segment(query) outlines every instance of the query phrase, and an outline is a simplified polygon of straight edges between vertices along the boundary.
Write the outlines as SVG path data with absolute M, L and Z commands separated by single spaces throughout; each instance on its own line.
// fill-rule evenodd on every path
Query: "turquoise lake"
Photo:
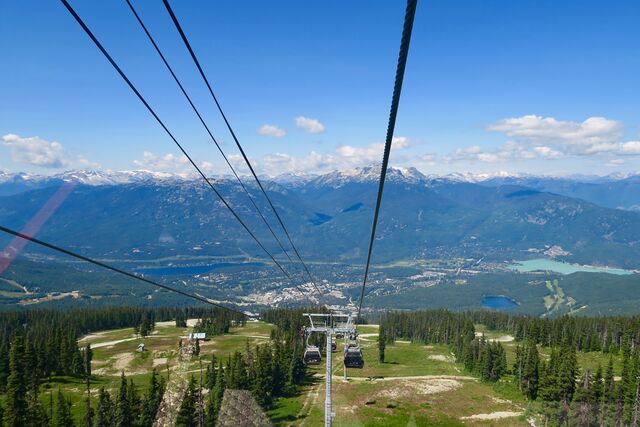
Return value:
M 544 271 L 550 271 L 562 274 L 569 274 L 578 272 L 606 273 L 620 275 L 626 275 L 633 274 L 634 271 L 614 268 L 598 267 L 575 264 L 571 264 L 548 259 L 532 259 L 534 260 L 518 261 L 509 265 L 508 268 L 521 272 Z

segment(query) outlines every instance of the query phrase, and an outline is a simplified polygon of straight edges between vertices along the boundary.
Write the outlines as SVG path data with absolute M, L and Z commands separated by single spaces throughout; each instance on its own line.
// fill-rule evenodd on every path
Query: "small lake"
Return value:
M 219 269 L 234 267 L 250 267 L 263 266 L 263 264 L 258 262 L 254 262 L 252 263 L 221 263 L 208 265 L 194 266 L 172 266 L 145 268 L 137 269 L 136 272 L 147 275 L 154 276 L 183 275 L 195 275 L 206 274 Z
M 583 265 L 566 263 L 548 259 L 532 259 L 534 260 L 518 261 L 509 265 L 508 268 L 522 272 L 545 271 L 550 271 L 562 274 L 569 274 L 577 272 L 608 273 L 610 274 L 623 275 L 633 274 L 633 271 L 629 270 L 613 268 L 589 266 Z
M 508 297 L 504 296 L 486 296 L 482 301 L 482 306 L 486 308 L 498 310 L 504 310 L 516 307 L 518 306 L 518 303 L 514 300 Z

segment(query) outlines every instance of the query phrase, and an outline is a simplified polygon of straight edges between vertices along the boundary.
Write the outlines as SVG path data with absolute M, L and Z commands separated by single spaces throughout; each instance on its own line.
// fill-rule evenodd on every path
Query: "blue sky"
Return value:
M 627 172 L 640 170 L 640 3 L 636 1 L 590 1 L 424 0 L 419 3 L 396 131 L 399 137 L 391 158 L 394 165 L 415 166 L 426 173 L 499 171 L 554 174 Z M 381 158 L 404 10 L 404 1 L 334 1 L 312 2 L 274 1 L 172 1 L 173 7 L 248 154 L 263 173 L 320 172 L 369 164 Z M 67 169 L 146 169 L 183 172 L 189 170 L 171 142 L 59 2 L 25 1 L 0 3 L 0 53 L 0 170 L 54 173 Z M 221 159 L 123 1 L 72 0 L 73 6 L 199 163 L 212 173 L 225 172 Z M 237 152 L 160 1 L 132 1 L 228 153 L 236 160 Z

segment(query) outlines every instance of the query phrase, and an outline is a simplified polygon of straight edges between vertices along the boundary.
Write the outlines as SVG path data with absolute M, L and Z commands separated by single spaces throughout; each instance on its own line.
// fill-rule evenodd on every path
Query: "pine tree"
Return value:
M 128 397 L 129 397 L 127 380 L 123 372 L 121 376 L 120 386 L 118 394 L 118 399 L 116 403 L 115 420 L 117 427 L 133 427 L 133 418 L 130 405 L 129 404 Z
M 198 422 L 197 418 L 196 403 L 196 383 L 195 378 L 191 375 L 187 389 L 184 396 L 177 416 L 176 427 L 196 427 Z
M 93 425 L 93 421 L 95 413 L 91 405 L 91 401 L 89 396 L 86 396 L 84 401 L 85 407 L 85 412 L 82 423 L 83 427 L 92 427 Z
M 213 398 L 215 405 L 215 413 L 218 414 L 222 405 L 222 401 L 224 396 L 224 394 L 226 387 L 226 382 L 225 373 L 222 366 L 222 362 L 219 362 L 217 377 L 215 386 L 213 390 Z
M 576 389 L 574 397 L 574 401 L 572 411 L 572 419 L 576 421 L 578 426 L 588 426 L 597 425 L 597 419 L 595 411 L 594 399 L 592 393 L 593 391 L 592 378 L 589 370 L 585 370 L 580 382 L 580 384 Z
M 604 388 L 603 378 L 602 371 L 602 366 L 599 364 L 595 374 L 594 375 L 592 381 L 592 388 L 591 392 L 593 409 L 595 420 L 600 424 L 602 420 L 602 407 Z
M 205 426 L 210 427 L 215 427 L 215 424 L 217 416 L 217 411 L 216 404 L 215 395 L 211 389 L 208 395 L 205 407 Z
M 28 405 L 26 399 L 26 393 L 27 389 L 25 375 L 24 348 L 24 341 L 22 337 L 18 335 L 13 339 L 10 350 L 9 363 L 10 373 L 7 382 L 6 399 L 4 415 L 4 423 L 6 427 L 21 427 L 27 424 L 28 417 L 27 412 Z
M 217 374 L 216 367 L 216 359 L 215 355 L 212 354 L 210 363 L 207 367 L 206 374 L 205 376 L 206 380 L 205 382 L 206 386 L 209 390 L 213 389 L 216 383 L 216 372 Z
M 292 359 L 290 363 L 287 382 L 288 382 L 287 387 L 289 391 L 295 390 L 296 386 L 300 385 L 304 379 L 305 371 L 306 367 L 303 361 L 302 354 L 303 354 L 302 350 L 298 344 L 294 344 L 293 347 Z
M 531 340 L 526 347 L 526 361 L 523 363 L 524 367 L 522 375 L 522 384 L 521 389 L 526 397 L 531 400 L 535 400 L 538 394 L 539 378 L 539 356 L 536 344 Z
M 127 401 L 131 415 L 131 420 L 132 424 L 137 426 L 138 422 L 142 415 L 141 401 L 138 393 L 137 388 L 132 379 L 130 379 L 127 388 Z
M 91 348 L 90 344 L 87 344 L 83 351 L 83 360 L 84 370 L 85 374 L 89 377 L 91 377 L 91 363 L 93 355 L 93 352 Z
M 600 413 L 601 425 L 608 425 L 612 424 L 615 418 L 616 387 L 615 386 L 613 364 L 613 358 L 610 356 L 604 378 Z
M 385 333 L 383 327 L 380 327 L 379 331 L 378 344 L 378 357 L 379 363 L 385 363 L 385 359 L 386 339 Z
M 560 368 L 558 372 L 558 384 L 561 395 L 561 399 L 566 406 L 571 402 L 576 387 L 577 365 L 577 359 L 575 349 L 573 346 L 564 346 L 561 351 Z
M 40 400 L 39 392 L 38 387 L 34 387 L 34 389 L 29 393 L 28 402 L 28 415 L 30 424 L 30 427 L 47 427 L 50 425 L 50 421 L 44 408 Z
M 144 399 L 141 421 L 141 427 L 151 427 L 155 418 L 157 412 L 162 400 L 165 386 L 163 380 L 159 378 L 156 369 L 153 369 L 149 387 Z
M 101 388 L 99 392 L 98 406 L 96 412 L 94 420 L 94 427 L 111 427 L 113 424 L 113 420 L 114 412 L 113 403 L 110 396 L 108 392 Z
M 271 352 L 269 347 L 267 344 L 256 347 L 256 378 L 252 390 L 254 397 L 259 404 L 264 407 L 268 407 L 272 401 L 272 386 L 270 376 L 272 369 Z
M 71 407 L 70 403 L 65 398 L 60 389 L 58 389 L 57 399 L 56 404 L 56 408 L 53 420 L 53 427 L 70 427 L 74 426 L 73 419 L 71 415 Z
M 285 374 L 283 366 L 284 358 L 284 351 L 282 341 L 279 339 L 274 342 L 274 348 L 272 370 L 271 376 L 272 378 L 272 396 L 280 396 L 283 394 L 285 386 Z M 250 382 L 247 377 L 246 388 L 251 388 Z M 246 374 L 246 365 L 245 363 L 244 370 Z

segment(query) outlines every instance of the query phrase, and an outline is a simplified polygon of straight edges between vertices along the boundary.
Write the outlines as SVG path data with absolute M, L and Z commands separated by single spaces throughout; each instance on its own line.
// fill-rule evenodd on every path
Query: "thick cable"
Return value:
M 259 208 L 248 190 L 240 178 L 235 169 L 232 165 L 208 126 L 204 120 L 201 114 L 186 91 L 184 87 L 165 57 L 152 35 L 151 35 L 143 21 L 133 6 L 130 0 L 125 0 L 130 9 L 171 75 L 200 121 L 203 126 L 227 164 L 261 218 L 284 253 L 290 262 L 293 262 L 287 251 Z
M 117 273 L 168 291 L 179 294 L 186 297 L 191 298 L 210 305 L 252 318 L 257 318 L 255 316 L 230 308 L 221 305 L 211 301 L 209 299 L 174 288 L 170 286 L 159 283 L 134 273 L 129 272 L 74 252 L 55 245 L 24 234 L 9 228 L 0 225 L 0 231 L 4 232 L 58 252 L 81 260 Z
M 417 0 L 408 0 L 406 10 L 402 36 L 396 72 L 389 119 L 388 124 L 378 190 L 368 250 L 367 260 L 364 275 L 356 320 L 356 324 L 360 317 L 371 260 L 373 247 L 376 235 L 376 230 L 386 176 L 390 153 L 395 127 L 402 86 L 413 26 L 417 3 Z
M 306 264 L 302 259 L 284 223 L 270 198 L 267 194 L 252 165 L 249 159 L 241 145 L 222 108 L 189 42 L 181 26 L 168 1 L 169 0 L 162 0 L 173 22 L 192 58 L 210 93 L 235 143 L 258 185 L 268 202 L 276 217 L 297 257 L 303 266 L 306 273 L 317 292 L 322 295 Z
M 182 146 L 149 104 L 109 54 L 69 3 L 67 0 L 60 0 L 63 4 L 93 42 L 143 104 L 156 120 L 171 139 L 207 184 L 252 238 L 290 281 L 292 280 L 290 276 L 275 258 L 258 239 L 245 223 L 214 186 Z M 294 284 L 303 295 L 307 293 L 296 284 Z

